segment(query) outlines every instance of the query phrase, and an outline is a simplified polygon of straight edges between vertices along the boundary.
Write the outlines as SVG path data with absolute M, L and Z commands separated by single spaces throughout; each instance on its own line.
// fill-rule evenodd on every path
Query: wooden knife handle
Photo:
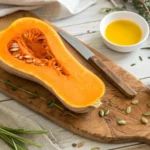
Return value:
M 127 85 L 116 75 L 100 60 L 97 56 L 93 56 L 88 59 L 88 60 L 93 66 L 94 67 L 98 70 L 102 71 L 110 82 L 120 91 L 126 96 L 129 98 L 134 98 L 136 95 L 137 94 L 136 91 L 131 88 Z

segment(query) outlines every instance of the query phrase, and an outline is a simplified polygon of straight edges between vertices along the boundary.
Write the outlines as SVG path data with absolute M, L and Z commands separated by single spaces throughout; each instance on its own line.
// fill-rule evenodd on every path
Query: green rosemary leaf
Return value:
M 34 99 L 38 97 L 38 94 L 36 90 L 33 92 L 32 99 Z
M 5 84 L 8 86 L 12 85 L 10 83 L 12 82 L 9 80 L 5 80 Z
M 150 50 L 150 47 L 144 47 L 142 48 L 140 49 L 142 50 Z
M 150 57 L 147 58 L 150 59 Z
M 15 150 L 18 150 L 17 146 L 14 140 L 12 139 L 11 139 L 14 146 Z
M 15 85 L 17 86 L 12 86 L 12 90 L 15 91 L 19 89 L 20 87 L 20 85 Z
M 137 64 L 133 63 L 135 64 L 131 64 L 131 66 L 135 66 Z
M 55 106 L 55 100 L 51 100 L 53 101 L 48 101 L 48 105 L 50 108 L 54 108 Z
M 112 8 L 101 8 L 100 11 L 101 14 L 104 14 L 116 11 L 121 11 L 126 10 L 126 7 L 124 6 L 120 7 L 116 7 Z
M 142 57 L 140 55 L 139 57 L 140 61 L 143 61 Z
M 12 138 L 16 139 L 16 140 L 26 144 L 35 146 L 41 148 L 41 145 L 39 145 L 33 142 L 28 141 L 21 137 L 8 131 L 1 128 L 0 129 L 0 134 L 2 134 Z

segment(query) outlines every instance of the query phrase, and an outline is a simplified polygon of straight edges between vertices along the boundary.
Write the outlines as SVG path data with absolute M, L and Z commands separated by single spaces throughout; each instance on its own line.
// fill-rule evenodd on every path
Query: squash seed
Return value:
M 19 56 L 20 61 L 22 58 L 23 60 L 23 56 Z
M 141 121 L 143 124 L 147 124 L 148 122 L 148 121 L 144 116 L 143 118 L 142 116 Z
M 33 58 L 33 63 L 36 62 L 35 58 L 34 60 Z
M 103 117 L 104 116 L 104 112 L 105 111 L 101 110 L 99 112 L 100 117 Z
M 146 112 L 141 115 L 145 116 L 150 116 L 150 112 Z
M 125 125 L 126 123 L 126 121 L 124 120 L 117 120 L 118 125 Z
M 19 45 L 17 43 L 13 43 L 11 46 L 12 48 L 16 48 L 17 47 L 18 49 Z
M 17 58 L 21 55 L 18 53 L 17 53 L 13 56 L 16 58 Z
M 126 108 L 126 112 L 127 114 L 131 113 L 131 109 L 132 111 L 131 106 L 129 106 Z
M 41 66 L 44 66 L 43 62 L 42 64 L 38 64 Z
M 139 100 L 132 100 L 132 102 L 131 103 L 135 105 L 139 103 Z
M 105 109 L 104 115 L 107 116 L 110 112 L 110 110 L 108 108 L 106 111 Z
M 25 55 L 24 58 L 28 58 L 27 59 L 32 57 L 29 55 Z
M 28 63 L 32 63 L 33 62 L 32 59 L 27 59 L 26 62 Z
M 13 52 L 18 51 L 20 49 L 16 47 L 15 48 L 11 48 L 10 51 Z

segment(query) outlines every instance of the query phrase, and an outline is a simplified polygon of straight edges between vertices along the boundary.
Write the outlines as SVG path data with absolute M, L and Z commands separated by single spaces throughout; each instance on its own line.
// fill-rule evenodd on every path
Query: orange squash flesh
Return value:
M 18 75 L 17 71 L 19 71 L 20 76 L 24 77 L 24 76 L 30 76 L 28 79 L 35 81 L 38 79 L 40 84 L 44 85 L 50 89 L 52 89 L 53 93 L 65 103 L 73 107 L 78 107 L 80 108 L 92 105 L 95 101 L 101 98 L 104 93 L 105 89 L 104 83 L 98 77 L 83 66 L 70 54 L 64 45 L 56 31 L 51 27 L 45 23 L 37 19 L 31 18 L 23 18 L 19 19 L 13 23 L 5 30 L 0 33 L 0 40 L 1 44 L 0 53 L 0 59 L 4 64 L 12 68 L 5 71 Z M 17 43 L 19 50 L 15 51 L 11 51 L 13 48 L 13 43 Z M 28 55 L 32 58 L 25 58 L 23 57 Z M 21 54 L 17 58 L 17 53 Z M 32 63 L 29 61 L 31 59 Z

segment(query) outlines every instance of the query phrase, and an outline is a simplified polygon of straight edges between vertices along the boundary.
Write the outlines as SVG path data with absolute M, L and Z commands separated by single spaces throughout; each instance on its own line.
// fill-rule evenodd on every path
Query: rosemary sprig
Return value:
M 137 64 L 133 63 L 135 64 L 131 64 L 131 66 L 135 66 Z
M 53 108 L 56 107 L 60 110 L 64 112 L 64 113 L 69 115 L 75 118 L 79 118 L 77 116 L 69 112 L 66 112 L 66 110 L 57 104 L 56 104 L 55 100 L 51 100 L 51 101 L 43 97 L 39 96 L 37 91 L 32 92 L 27 89 L 22 88 L 19 84 L 19 86 L 17 86 L 13 84 L 12 84 L 10 80 L 4 80 L 0 79 L 0 83 L 1 82 L 5 84 L 10 87 L 11 87 L 11 88 L 14 92 L 14 88 L 16 92 L 16 90 L 20 90 L 24 92 L 29 94 L 29 96 L 30 94 L 32 99 L 39 98 L 47 102 L 47 103 L 49 107 L 49 108 Z
M 8 131 L 13 133 L 16 134 L 42 134 L 47 133 L 47 130 L 31 130 L 19 129 L 15 129 L 7 127 L 0 125 L 0 129 L 1 128 Z
M 150 50 L 150 47 L 142 47 L 144 48 L 140 48 L 143 50 Z
M 150 0 L 129 0 L 131 1 L 127 0 L 123 0 L 124 3 L 127 3 L 128 2 L 132 4 L 134 8 L 139 12 L 137 13 L 144 17 L 147 21 L 149 24 L 150 22 Z M 124 5 L 121 7 L 119 7 L 116 3 L 117 0 L 116 1 L 114 0 L 110 0 L 110 1 L 113 5 L 115 7 L 111 8 L 103 8 L 99 11 L 102 13 L 108 13 L 113 11 L 117 11 L 126 10 L 126 7 Z
M 21 137 L 8 131 L 1 128 L 0 129 L 0 135 L 4 135 L 15 139 L 20 142 L 26 144 L 38 147 L 39 148 L 41 148 L 41 145 L 34 143 L 35 142 L 28 141 Z
M 140 61 L 143 61 L 142 57 L 140 55 L 139 57 Z
M 45 130 L 33 130 L 17 129 L 9 128 L 4 126 L 0 126 L 0 137 L 3 141 L 4 139 L 4 142 L 14 150 L 29 150 L 25 147 L 24 143 L 25 144 L 31 145 L 36 147 L 41 148 L 42 146 L 33 142 L 26 140 L 20 136 L 19 135 L 19 134 L 23 135 L 21 134 L 43 134 L 48 132 Z

